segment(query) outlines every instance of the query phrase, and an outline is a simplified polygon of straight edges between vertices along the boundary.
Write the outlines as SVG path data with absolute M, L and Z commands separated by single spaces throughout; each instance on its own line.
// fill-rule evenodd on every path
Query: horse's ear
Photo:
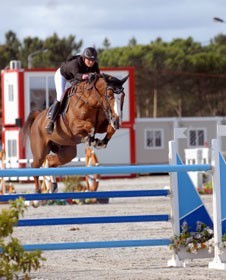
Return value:
M 121 80 L 122 84 L 124 84 L 128 78 L 129 76 L 129 74 Z

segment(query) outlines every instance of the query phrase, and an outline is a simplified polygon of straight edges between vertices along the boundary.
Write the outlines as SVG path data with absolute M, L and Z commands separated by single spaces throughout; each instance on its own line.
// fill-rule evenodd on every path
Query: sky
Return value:
M 27 37 L 37 37 L 44 40 L 55 33 L 61 38 L 71 35 L 75 36 L 75 41 L 83 41 L 83 47 L 94 46 L 98 48 L 103 47 L 103 42 L 106 37 L 109 41 L 111 47 L 115 47 L 126 46 L 132 38 L 135 38 L 138 44 L 146 45 L 160 37 L 164 41 L 169 42 L 176 38 L 180 38 L 184 39 L 191 37 L 197 42 L 206 45 L 216 36 L 220 34 L 226 34 L 226 24 L 215 22 L 212 17 L 219 17 L 226 21 L 226 4 L 225 0 L 79 0 L 0 0 L 0 45 L 5 43 L 5 35 L 9 30 L 13 31 L 21 42 Z

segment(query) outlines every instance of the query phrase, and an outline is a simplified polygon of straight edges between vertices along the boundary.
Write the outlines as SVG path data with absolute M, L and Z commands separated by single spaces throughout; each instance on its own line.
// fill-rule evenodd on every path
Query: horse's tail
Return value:
M 30 135 L 30 133 L 31 127 L 35 119 L 40 112 L 41 111 L 31 111 L 29 115 L 23 126 L 22 131 L 22 141 L 24 145 L 26 144 L 26 140 Z

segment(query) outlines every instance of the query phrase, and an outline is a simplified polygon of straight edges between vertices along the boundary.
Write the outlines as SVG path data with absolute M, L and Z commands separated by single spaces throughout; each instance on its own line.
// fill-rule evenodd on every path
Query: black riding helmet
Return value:
M 87 58 L 91 60 L 97 61 L 97 52 L 95 48 L 89 47 L 85 49 L 84 50 L 82 54 L 83 58 Z

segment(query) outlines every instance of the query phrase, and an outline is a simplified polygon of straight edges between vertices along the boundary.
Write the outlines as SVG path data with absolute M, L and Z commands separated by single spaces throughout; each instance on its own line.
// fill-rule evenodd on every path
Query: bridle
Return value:
M 107 113 L 105 110 L 106 118 L 107 118 L 109 123 L 111 122 L 112 116 L 111 108 L 109 102 L 108 98 L 107 93 L 109 90 L 112 90 L 114 95 L 114 99 L 116 100 L 116 96 L 120 95 L 124 92 L 124 88 L 121 86 L 122 87 L 107 86 L 104 94 L 105 101 L 107 105 L 108 108 Z
M 86 90 L 92 90 L 93 88 L 96 90 L 94 90 L 97 100 L 100 105 L 101 108 L 104 112 L 109 123 L 110 125 L 112 118 L 112 112 L 109 100 L 108 94 L 107 94 L 109 90 L 113 91 L 114 97 L 116 96 L 114 95 L 120 95 L 124 92 L 124 88 L 121 86 L 122 87 L 116 86 L 111 86 L 107 85 L 105 90 L 103 94 L 101 94 L 99 90 L 97 88 L 95 83 L 93 83 L 92 87 L 88 87 L 79 91 L 75 90 L 73 93 L 73 89 L 70 93 L 69 96 L 70 97 L 74 95 L 78 98 L 75 104 L 75 106 L 77 105 L 80 100 L 86 105 L 87 105 L 91 108 L 99 111 L 101 109 L 98 107 L 96 107 L 91 104 L 90 103 L 88 100 L 84 99 L 83 94 L 84 94 Z M 104 106 L 104 104 L 102 100 L 101 100 L 103 96 L 106 106 Z M 121 106 L 121 111 L 122 109 L 122 104 Z M 81 93 L 80 95 L 78 94 Z

